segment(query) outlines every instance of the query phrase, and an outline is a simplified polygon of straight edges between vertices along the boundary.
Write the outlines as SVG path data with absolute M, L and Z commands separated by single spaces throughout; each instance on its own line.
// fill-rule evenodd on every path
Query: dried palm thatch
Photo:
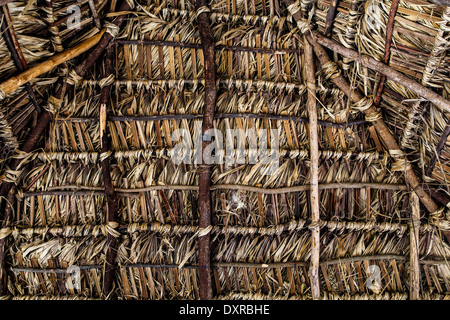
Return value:
M 14 1 L 3 6 L 0 59 L 0 180 L 0 299 L 315 299 L 450 299 L 450 215 L 446 208 L 450 202 L 447 139 L 450 133 L 448 113 L 450 104 L 449 7 L 422 0 L 316 0 L 148 1 Z M 279 132 L 279 164 L 270 175 L 267 164 L 250 162 L 252 141 L 240 135 L 228 142 L 235 147 L 243 146 L 244 164 L 234 161 L 210 165 L 204 161 L 175 164 L 179 129 L 184 129 L 186 141 L 208 147 L 201 134 L 212 127 L 224 133 L 228 129 L 257 130 L 259 138 L 273 128 Z M 80 9 L 79 22 L 72 14 L 73 5 Z M 198 150 L 190 149 L 190 159 L 198 159 Z

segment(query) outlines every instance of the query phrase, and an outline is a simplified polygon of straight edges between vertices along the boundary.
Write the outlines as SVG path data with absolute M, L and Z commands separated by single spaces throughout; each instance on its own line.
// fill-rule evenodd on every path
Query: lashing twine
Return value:
M 300 1 L 297 1 L 293 3 L 287 7 L 288 10 L 293 17 L 300 9 L 301 8 Z
M 203 228 L 199 228 L 198 231 L 198 237 L 202 237 L 207 235 L 210 234 L 213 228 L 213 226 L 211 225 L 207 226 L 209 227 Z
M 211 10 L 208 6 L 201 6 L 196 12 L 196 18 L 198 18 L 200 14 L 204 13 L 208 13 L 212 11 Z
M 114 82 L 115 78 L 114 74 L 110 74 L 110 75 L 106 77 L 101 79 L 99 82 L 99 86 L 100 88 L 104 88 L 104 87 L 112 85 Z
M 437 227 L 439 230 L 444 231 L 450 231 L 450 215 L 448 211 L 445 211 L 446 207 L 443 207 L 429 214 L 429 223 Z
M 325 74 L 325 79 L 333 79 L 338 77 L 341 75 L 341 71 L 338 67 L 335 62 L 331 61 L 329 61 L 322 66 L 323 73 Z
M 2 100 L 6 98 L 6 95 L 4 91 L 0 88 L 0 100 Z
M 76 72 L 74 68 L 69 74 L 67 79 L 67 83 L 69 83 L 71 85 L 77 85 L 84 79 L 76 73 Z
M 109 151 L 101 153 L 100 156 L 99 160 L 101 161 L 99 162 L 103 162 L 106 159 L 112 155 L 112 151 L 110 149 Z
M 360 112 L 365 113 L 365 120 L 369 122 L 373 122 L 378 120 L 382 118 L 382 115 L 380 111 L 376 110 L 372 111 L 367 111 L 372 107 L 373 103 L 373 99 L 365 96 L 360 100 L 354 104 L 352 105 L 352 109 L 356 112 Z
M 389 153 L 396 161 L 392 164 L 391 171 L 395 172 L 396 171 L 406 171 L 412 169 L 410 163 L 402 151 L 398 149 L 391 149 L 393 150 L 389 150 Z
M 21 161 L 15 170 L 12 169 L 8 166 L 6 166 L 5 173 L 5 177 L 3 181 L 13 183 L 17 184 L 16 183 L 17 181 L 20 177 L 24 169 L 22 168 L 33 158 L 33 154 L 31 151 L 30 153 L 24 152 L 20 150 L 16 150 L 16 153 L 11 157 L 17 159 L 22 159 Z
M 59 99 L 53 96 L 50 96 L 47 100 L 47 104 L 44 105 L 44 109 L 52 114 L 56 114 L 58 110 L 58 109 L 61 104 L 63 100 L 61 99 Z
M 7 238 L 12 232 L 11 228 L 8 227 L 0 229 L 0 240 Z
M 116 25 L 110 22 L 105 22 L 104 25 L 105 29 L 106 27 L 106 32 L 109 33 L 114 39 L 117 36 L 120 30 L 120 28 Z
M 112 236 L 116 238 L 120 237 L 120 233 L 116 230 L 119 226 L 119 224 L 118 222 L 110 221 L 105 225 L 105 227 L 107 234 Z

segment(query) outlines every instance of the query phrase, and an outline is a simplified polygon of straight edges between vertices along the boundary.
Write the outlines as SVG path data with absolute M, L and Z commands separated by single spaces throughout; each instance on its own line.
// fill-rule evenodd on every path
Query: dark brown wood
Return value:
M 331 37 L 332 33 L 332 30 L 335 18 L 337 12 L 337 8 L 339 4 L 339 0 L 331 0 L 331 1 L 328 13 L 327 14 L 325 27 L 324 36 L 327 37 Z
M 0 0 L 0 6 L 3 6 L 14 1 L 15 0 Z
M 105 32 L 100 40 L 97 44 L 89 53 L 82 63 L 78 65 L 75 69 L 75 71 L 78 75 L 83 76 L 92 66 L 96 62 L 100 56 L 105 50 L 108 45 L 113 38 L 113 37 L 109 32 Z M 128 1 L 124 0 L 118 10 L 120 12 L 125 12 L 125 14 L 117 16 L 111 23 L 120 27 L 124 21 L 126 16 L 126 12 L 131 9 L 130 5 L 129 5 Z
M 111 170 L 110 157 L 106 157 L 101 163 L 105 194 L 106 198 L 108 211 L 107 218 L 108 223 L 117 223 L 118 217 L 118 199 L 113 186 L 111 175 Z M 114 268 L 114 264 L 116 256 L 118 240 L 112 235 L 108 233 L 107 240 L 107 247 L 103 293 L 104 298 L 108 298 L 110 295 L 112 290 L 115 271 Z M 104 73 L 104 78 L 114 73 L 113 63 L 114 47 L 111 43 L 106 50 Z M 108 126 L 105 126 L 104 130 L 102 133 L 102 145 L 101 149 L 102 153 L 110 152 L 111 140 L 108 134 Z M 112 86 L 110 85 L 102 88 L 100 99 L 100 107 L 109 105 L 109 99 Z
M 10 53 L 15 66 L 18 71 L 22 72 L 28 68 L 28 66 L 16 36 L 7 5 L 0 8 L 0 31 L 2 34 L 6 45 Z M 31 101 L 38 112 L 41 112 L 41 107 L 40 107 L 30 83 L 26 83 L 25 88 L 28 94 Z
M 205 60 L 205 101 L 203 110 L 202 134 L 213 127 L 213 123 L 217 96 L 216 79 L 215 50 L 215 44 L 210 25 L 209 12 L 202 12 L 197 16 L 198 27 Z M 212 211 L 210 186 L 211 188 L 211 165 L 206 164 L 203 158 L 203 151 L 210 142 L 202 141 L 202 163 L 198 166 L 199 182 L 199 196 L 198 200 L 199 206 L 199 228 L 208 228 L 211 224 L 211 217 Z M 211 299 L 213 295 L 212 288 L 212 284 L 210 258 L 211 253 L 210 242 L 210 233 L 199 237 L 199 274 L 200 300 Z M 196 7 L 197 10 L 208 6 L 208 0 L 196 0 Z
M 389 15 L 386 27 L 386 33 L 385 48 L 383 61 L 385 64 L 389 64 L 391 53 L 391 48 L 395 17 L 397 12 L 399 0 L 393 0 L 391 4 Z M 382 74 L 379 81 L 376 94 L 374 98 L 374 103 L 377 108 L 381 101 L 382 95 L 384 88 L 386 79 L 386 75 Z

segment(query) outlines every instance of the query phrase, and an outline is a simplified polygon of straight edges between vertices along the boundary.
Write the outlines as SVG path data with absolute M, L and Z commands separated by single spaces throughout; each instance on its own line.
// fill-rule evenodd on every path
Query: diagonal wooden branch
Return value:
M 311 280 L 311 288 L 313 299 L 317 300 L 320 299 L 319 265 L 320 253 L 320 227 L 319 223 L 320 219 L 319 188 L 319 151 L 318 142 L 319 144 L 317 115 L 315 74 L 313 48 L 305 38 L 305 64 L 308 89 L 308 103 L 309 124 L 311 171 L 311 188 L 310 192 L 312 221 L 311 234 L 311 257 L 309 273 Z
M 425 192 L 421 186 L 419 180 L 411 166 L 405 166 L 405 179 L 409 185 L 416 193 L 429 212 L 433 212 L 437 210 L 438 206 L 428 193 Z M 400 148 L 395 138 L 381 117 L 373 122 L 374 126 L 385 145 L 390 152 L 399 150 Z M 357 103 L 363 99 L 364 97 L 359 90 L 351 88 L 347 80 L 341 75 L 340 75 L 332 79 L 332 82 L 337 86 L 350 98 L 353 103 Z M 307 36 L 307 39 L 313 44 L 315 53 L 322 65 L 331 62 L 323 47 L 313 40 L 312 36 Z M 377 112 L 376 108 L 373 105 L 364 111 L 366 114 L 372 114 Z M 406 156 L 402 155 L 397 158 L 407 160 Z
M 420 84 L 401 73 L 383 63 L 378 61 L 371 57 L 360 54 L 353 50 L 349 49 L 334 41 L 323 36 L 319 33 L 315 31 L 311 31 L 312 37 L 308 34 L 308 38 L 314 38 L 313 42 L 321 45 L 361 64 L 364 66 L 386 75 L 390 79 L 400 84 L 414 92 L 418 95 L 432 102 L 440 109 L 450 112 L 450 102 L 430 89 Z M 288 3 L 293 0 L 283 0 Z
M 2 34 L 6 45 L 11 54 L 12 59 L 17 70 L 21 72 L 28 69 L 28 67 L 17 38 L 14 29 L 7 5 L 0 7 L 0 31 Z M 38 112 L 42 111 L 40 107 L 33 90 L 30 84 L 26 82 L 25 87 L 31 101 Z
M 396 81 L 402 81 L 403 85 L 415 91 L 420 95 L 429 99 L 442 107 L 450 110 L 450 103 L 441 96 L 422 86 L 400 73 L 368 56 L 363 56 L 352 50 L 348 49 L 341 45 L 323 36 L 315 31 L 309 31 L 304 35 L 308 42 L 313 45 L 314 51 L 322 66 L 331 63 L 331 61 L 321 44 L 332 50 L 349 58 L 357 61 L 364 65 L 384 74 Z M 405 166 L 405 179 L 411 189 L 415 191 L 426 208 L 430 212 L 438 211 L 438 206 L 428 193 L 426 193 L 420 184 L 419 180 L 411 166 Z M 385 145 L 390 152 L 397 152 L 400 148 L 395 138 L 381 117 L 373 121 L 374 126 Z M 347 80 L 339 73 L 330 80 L 346 94 L 353 103 L 361 102 L 364 97 L 359 90 L 352 88 Z M 373 105 L 364 111 L 366 115 L 377 113 L 377 110 Z M 300 13 L 297 12 L 292 15 L 296 21 L 301 21 Z M 292 0 L 283 0 L 288 7 L 295 2 Z M 406 156 L 402 155 L 396 157 L 407 162 Z
M 45 73 L 50 71 L 58 65 L 76 57 L 88 50 L 97 44 L 102 37 L 106 30 L 102 30 L 101 32 L 89 38 L 78 45 L 72 48 L 60 53 L 53 56 L 47 60 L 11 78 L 0 84 L 0 89 L 4 95 L 10 94 L 17 90 L 21 86 L 28 82 Z
M 213 122 L 217 97 L 216 80 L 215 49 L 215 44 L 210 25 L 210 20 L 207 0 L 197 0 L 196 4 L 198 27 L 199 32 L 204 54 L 205 66 L 205 98 L 202 127 L 202 136 L 208 130 L 213 128 Z M 198 200 L 199 206 L 199 228 L 204 229 L 210 227 L 212 210 L 210 189 L 211 185 L 211 165 L 205 163 L 203 153 L 209 142 L 202 139 L 202 162 L 199 166 L 198 170 L 199 178 L 199 196 Z M 200 300 L 211 299 L 213 295 L 212 290 L 212 286 L 210 258 L 210 234 L 209 232 L 199 237 L 199 272 Z

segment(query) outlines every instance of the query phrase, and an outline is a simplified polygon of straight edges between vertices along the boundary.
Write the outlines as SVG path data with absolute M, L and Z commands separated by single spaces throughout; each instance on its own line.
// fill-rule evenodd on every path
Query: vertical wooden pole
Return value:
M 318 182 L 319 176 L 318 172 L 319 164 L 319 149 L 318 144 L 319 142 L 316 97 L 315 70 L 314 66 L 313 51 L 311 44 L 305 39 L 304 41 L 305 47 L 305 64 L 307 80 L 308 95 L 307 106 L 308 104 L 309 124 L 310 152 L 310 168 L 311 190 L 310 194 L 311 206 L 311 218 L 312 222 L 310 227 L 311 233 L 311 258 L 309 271 L 311 282 L 311 288 L 313 299 L 320 299 L 319 265 L 320 253 L 320 227 L 319 223 L 320 219 L 319 190 Z
M 118 200 L 112 183 L 110 157 L 105 157 L 101 164 L 108 212 L 106 221 L 109 226 L 114 229 L 118 227 Z M 115 235 L 109 232 L 107 236 L 107 248 L 103 292 L 104 298 L 108 298 L 111 293 L 115 272 L 114 267 L 116 256 L 117 239 Z M 109 104 L 109 100 L 112 84 L 109 84 L 102 88 L 100 99 L 100 126 L 101 148 L 101 153 L 105 154 L 110 151 L 111 141 L 108 135 L 107 116 L 107 105 Z M 106 49 L 104 72 L 104 77 L 110 76 L 114 71 L 112 60 L 114 53 L 114 47 L 112 43 Z
M 209 129 L 213 128 L 213 122 L 217 95 L 216 82 L 215 49 L 215 44 L 210 26 L 209 10 L 207 0 L 197 0 L 196 4 L 198 27 L 199 32 L 204 55 L 205 67 L 205 102 L 203 112 L 202 135 Z M 200 230 L 209 228 L 211 224 L 211 211 L 212 213 L 210 188 L 211 184 L 211 165 L 205 163 L 203 157 L 203 151 L 210 142 L 202 141 L 202 162 L 199 166 L 198 170 L 199 174 L 199 226 Z M 210 233 L 208 232 L 199 236 L 199 271 L 200 299 L 204 300 L 212 298 L 212 286 L 210 260 Z

